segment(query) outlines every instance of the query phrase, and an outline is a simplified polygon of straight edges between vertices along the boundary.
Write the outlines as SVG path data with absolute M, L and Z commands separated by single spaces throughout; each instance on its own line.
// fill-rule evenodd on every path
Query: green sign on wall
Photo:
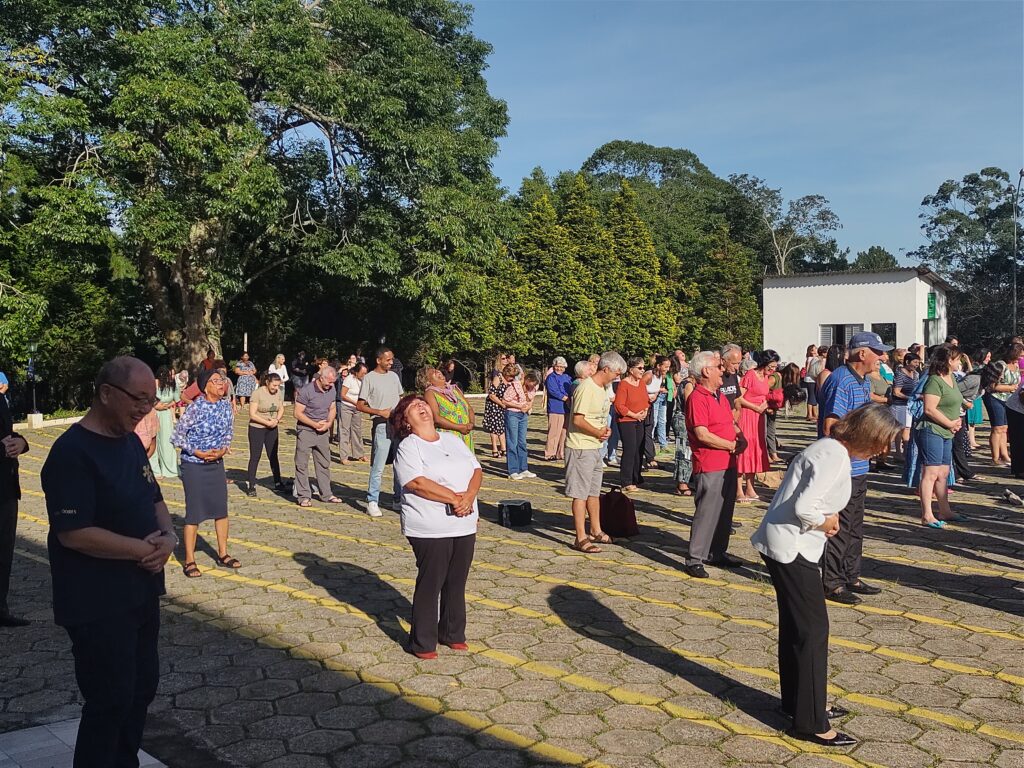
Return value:
M 937 298 L 935 292 L 931 292 L 928 294 L 927 315 L 927 319 L 931 320 L 936 319 L 936 304 Z

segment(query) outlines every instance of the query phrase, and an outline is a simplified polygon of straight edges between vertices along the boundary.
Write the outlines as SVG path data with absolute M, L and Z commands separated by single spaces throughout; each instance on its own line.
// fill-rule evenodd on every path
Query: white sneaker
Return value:
M 377 518 L 378 517 L 382 517 L 382 513 L 379 506 L 378 502 L 368 502 L 367 507 L 366 514 L 371 517 Z
M 520 472 L 521 478 L 535 478 L 539 477 L 536 474 L 529 471 L 525 471 L 521 473 Z
M 512 480 L 520 480 L 524 479 L 523 474 L 524 473 L 513 473 L 509 475 L 509 479 Z

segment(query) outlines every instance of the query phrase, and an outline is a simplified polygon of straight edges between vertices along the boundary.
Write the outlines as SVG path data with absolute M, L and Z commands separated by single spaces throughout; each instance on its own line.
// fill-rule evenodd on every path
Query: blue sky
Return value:
M 747 172 L 761 177 L 791 198 L 813 193 L 826 195 L 844 225 L 837 238 L 854 252 L 879 243 L 897 255 L 924 243 L 919 228 L 920 201 L 943 181 L 995 164 L 1015 176 L 1024 163 L 1024 2 L 827 1 L 805 2 L 632 2 L 548 0 L 476 0 L 473 32 L 494 46 L 486 75 L 492 95 L 508 101 L 510 124 L 493 167 L 505 186 L 516 191 L 522 178 L 538 165 L 550 174 L 576 168 L 601 144 L 619 138 L 690 149 L 718 176 Z

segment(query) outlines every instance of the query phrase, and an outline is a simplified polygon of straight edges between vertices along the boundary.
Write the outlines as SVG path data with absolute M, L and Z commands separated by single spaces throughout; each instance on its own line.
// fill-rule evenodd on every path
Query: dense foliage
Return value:
M 390 343 L 408 363 L 454 355 L 482 369 L 484 356 L 505 347 L 538 360 L 556 353 L 575 357 L 604 347 L 639 353 L 735 341 L 757 347 L 760 340 L 759 283 L 764 273 L 848 269 L 849 256 L 830 235 L 839 221 L 820 194 L 788 200 L 756 176 L 717 177 L 688 150 L 618 140 L 599 147 L 581 167 L 549 179 L 538 169 L 513 195 L 500 188 L 489 167 L 507 123 L 505 104 L 489 94 L 484 76 L 489 46 L 469 33 L 469 8 L 450 0 L 229 0 L 213 4 L 184 0 L 0 0 L 0 368 L 22 381 L 30 342 L 36 342 L 50 407 L 82 404 L 99 361 L 128 350 L 156 364 L 194 365 L 210 347 L 230 359 L 241 352 L 243 333 L 261 366 L 279 351 L 334 355 Z M 971 291 L 1004 298 L 1008 289 L 1007 177 L 989 168 L 926 199 L 931 246 L 920 253 L 968 291 L 954 301 L 954 326 L 987 340 L 1002 324 Z M 882 248 L 857 254 L 856 268 L 883 268 L 895 262 Z

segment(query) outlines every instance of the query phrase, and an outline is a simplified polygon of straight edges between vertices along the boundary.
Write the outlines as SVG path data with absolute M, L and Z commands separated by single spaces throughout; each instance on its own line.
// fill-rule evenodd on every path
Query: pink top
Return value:
M 510 402 L 520 404 L 532 403 L 532 397 L 526 393 L 525 389 L 522 383 L 518 380 L 514 380 L 506 384 L 506 388 L 503 399 Z
M 756 372 L 756 370 L 749 370 L 743 377 L 740 383 L 742 387 L 746 390 L 743 396 L 744 400 L 754 405 L 759 405 L 766 402 L 770 387 L 769 379 L 762 379 Z
M 139 438 L 144 448 L 148 450 L 149 447 L 156 438 L 159 428 L 159 420 L 155 410 L 151 410 L 148 414 L 139 421 L 135 428 L 135 433 Z

